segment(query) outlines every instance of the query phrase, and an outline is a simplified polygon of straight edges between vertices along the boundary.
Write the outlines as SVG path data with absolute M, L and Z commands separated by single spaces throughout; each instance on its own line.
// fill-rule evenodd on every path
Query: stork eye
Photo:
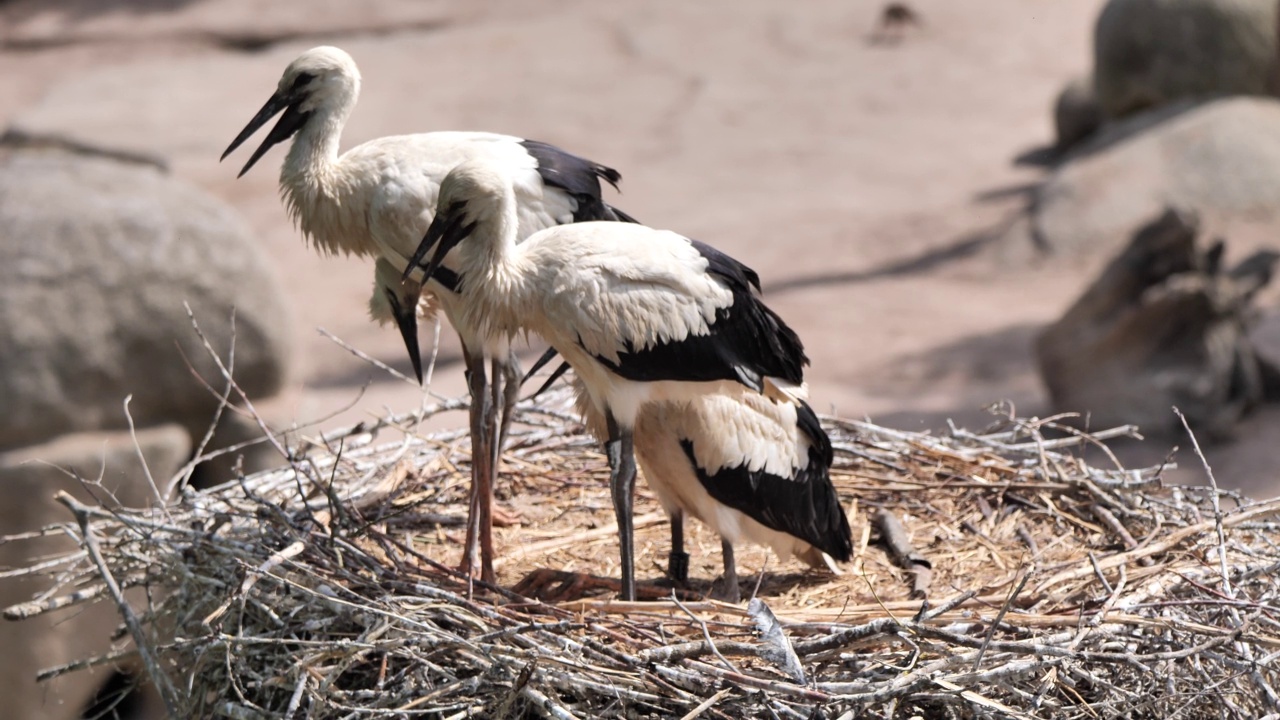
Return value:
M 295 77 L 289 88 L 289 93 L 293 95 L 301 94 L 304 89 L 313 81 L 318 77 L 312 73 L 302 72 Z

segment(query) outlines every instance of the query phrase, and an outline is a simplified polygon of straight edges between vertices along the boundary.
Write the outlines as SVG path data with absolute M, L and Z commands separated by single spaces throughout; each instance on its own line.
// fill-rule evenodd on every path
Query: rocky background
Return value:
M 317 331 L 319 327 L 404 372 L 408 367 L 397 333 L 367 321 L 371 264 L 306 249 L 276 197 L 279 148 L 239 180 L 240 155 L 219 164 L 221 151 L 270 94 L 284 65 L 308 46 L 336 43 L 353 55 L 364 73 L 363 95 L 343 138 L 347 147 L 381 135 L 445 129 L 493 130 L 549 141 L 622 170 L 624 194 L 610 201 L 643 221 L 712 243 L 760 270 L 768 300 L 803 336 L 813 361 L 809 376 L 816 408 L 910 429 L 986 422 L 985 405 L 1006 399 L 1024 416 L 1089 409 L 1100 423 L 1140 418 L 1152 442 L 1119 450 L 1127 462 L 1160 462 L 1173 444 L 1188 445 L 1168 405 L 1178 403 L 1203 434 L 1218 481 L 1260 497 L 1280 493 L 1280 416 L 1269 358 L 1280 358 L 1280 317 L 1269 281 L 1280 236 L 1280 114 L 1276 0 L 910 0 L 906 17 L 879 0 L 813 0 L 800 6 L 757 0 L 591 2 L 587 0 L 279 0 L 0 0 L 0 276 L 0 534 L 32 529 L 61 512 L 47 501 L 59 479 L 29 462 L 41 459 L 122 483 L 137 472 L 124 395 L 157 478 L 182 468 L 211 420 L 217 400 L 193 375 L 223 389 L 182 304 L 185 300 L 215 346 L 226 351 L 235 307 L 236 375 L 272 424 L 315 430 L 419 405 L 422 391 L 372 368 Z M 105 672 L 42 689 L 30 682 L 35 669 L 80 657 L 75 625 L 64 618 L 44 625 L 0 623 L 0 647 L 17 648 L 0 672 L 0 697 L 14 698 L 8 717 L 75 717 Z M 465 392 L 455 340 L 446 328 L 432 390 L 453 396 Z M 213 446 L 253 436 L 254 424 L 227 413 Z M 1171 479 L 1199 482 L 1204 475 L 1185 449 Z M 0 605 L 32 591 L 0 576 Z M 273 459 L 250 451 L 240 466 L 249 470 Z M 137 486 L 120 489 L 122 500 L 147 501 Z M 0 573 L 26 559 L 0 554 Z M 229 457 L 212 476 L 235 469 Z

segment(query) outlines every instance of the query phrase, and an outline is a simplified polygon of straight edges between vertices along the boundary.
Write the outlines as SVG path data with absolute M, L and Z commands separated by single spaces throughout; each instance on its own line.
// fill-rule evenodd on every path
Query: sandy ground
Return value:
M 223 148 L 267 98 L 286 63 L 312 44 L 338 44 L 354 56 L 365 74 L 362 98 L 344 137 L 344 147 L 386 134 L 445 129 L 495 130 L 550 141 L 622 170 L 624 195 L 611 201 L 651 225 L 670 228 L 717 245 L 761 271 L 769 302 L 798 330 L 810 350 L 812 394 L 819 408 L 911 429 L 984 421 L 983 406 L 1007 398 L 1025 415 L 1047 412 L 1028 348 L 1038 327 L 1058 317 L 1089 279 L 1079 270 L 1009 268 L 984 259 L 947 259 L 947 250 L 998 232 L 1016 215 L 1042 171 L 1013 165 L 1015 156 L 1051 142 L 1051 102 L 1064 81 L 1089 69 L 1091 24 L 1103 0 L 912 0 L 924 22 L 895 44 L 873 41 L 882 1 L 818 0 L 787 8 L 767 0 L 493 1 L 276 2 L 266 6 L 249 0 L 119 2 L 16 0 L 0 8 L 0 118 L 20 127 L 161 154 L 171 161 L 174 173 L 235 205 L 269 252 L 295 311 L 297 366 L 289 392 L 271 408 L 275 418 L 330 425 L 419 404 L 419 390 L 376 371 L 316 331 L 325 328 L 368 354 L 408 371 L 397 333 L 371 324 L 364 313 L 372 265 L 349 258 L 323 258 L 306 248 L 280 206 L 274 185 L 282 152 L 276 149 L 242 180 L 234 177 L 247 152 L 218 164 Z M 1280 411 L 1270 410 L 1244 428 L 1239 441 L 1209 452 L 1220 481 L 1266 496 L 1280 489 L 1271 442 L 1280 426 Z M 454 342 L 446 328 L 433 389 L 457 395 L 464 389 Z M 1163 458 L 1172 440 L 1134 451 L 1145 460 Z M 1199 479 L 1193 456 L 1183 451 L 1181 479 Z M 1280 347 L 1280 331 L 1273 322 L 1265 332 Z

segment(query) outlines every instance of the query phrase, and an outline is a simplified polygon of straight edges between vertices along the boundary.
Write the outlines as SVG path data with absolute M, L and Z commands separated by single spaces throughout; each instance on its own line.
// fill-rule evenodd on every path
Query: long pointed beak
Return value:
M 556 369 L 540 387 L 526 399 L 531 400 L 537 397 L 547 390 L 566 372 L 571 368 L 567 362 L 562 362 Z
M 461 211 L 437 213 L 401 278 L 406 280 L 414 270 L 419 267 L 423 258 L 431 247 L 435 246 L 435 251 L 425 268 L 421 282 L 425 285 L 438 270 L 443 260 L 451 250 L 474 230 L 475 223 L 463 224 L 465 215 Z
M 554 347 L 549 347 L 538 359 L 528 371 L 524 375 L 519 382 L 522 387 L 529 379 L 548 363 L 555 358 L 558 353 Z
M 405 344 L 418 382 L 422 385 L 423 379 L 423 373 L 417 331 L 417 310 L 416 301 L 402 302 L 391 289 L 385 289 L 397 327 Z
M 526 374 L 520 380 L 521 387 L 538 371 L 558 355 L 557 349 L 551 347 L 543 353 Z M 539 396 L 545 391 L 570 368 L 567 362 L 562 362 L 548 378 L 535 392 L 528 396 L 525 400 L 531 400 Z
M 288 97 L 278 92 L 273 95 L 230 144 L 219 159 L 224 159 L 277 114 L 284 113 L 263 142 L 254 152 L 236 177 L 241 177 L 273 146 L 289 138 L 301 128 L 310 116 L 310 112 L 300 112 L 296 99 Z

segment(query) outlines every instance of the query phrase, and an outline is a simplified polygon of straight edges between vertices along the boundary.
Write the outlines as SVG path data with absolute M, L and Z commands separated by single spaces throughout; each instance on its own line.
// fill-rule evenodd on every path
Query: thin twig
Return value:
M 1226 545 L 1226 538 L 1223 523 L 1223 515 L 1219 499 L 1219 488 L 1211 467 L 1200 446 L 1195 434 L 1191 429 L 1186 418 L 1178 408 L 1174 406 L 1174 411 L 1191 440 L 1194 452 L 1204 468 L 1212 490 L 1211 501 L 1213 510 L 1215 530 L 1218 542 L 1217 552 L 1222 583 L 1224 593 L 1230 598 L 1235 599 L 1227 566 Z
M 235 367 L 237 336 L 236 313 L 233 307 L 230 316 L 230 338 L 228 351 L 226 384 L 221 394 L 214 393 L 217 400 L 213 415 L 205 432 L 193 450 L 192 459 L 177 472 L 171 479 L 165 490 L 165 498 L 171 498 L 177 490 L 188 485 L 197 466 L 206 460 L 205 451 L 218 429 L 224 412 L 230 405 L 230 398 L 234 388 L 233 380 Z M 192 366 L 188 358 L 183 353 L 183 359 L 191 373 L 199 379 L 204 386 L 212 391 Z
M 130 435 L 136 451 L 139 462 L 150 489 L 157 509 L 167 514 L 165 497 L 163 497 L 151 472 L 148 461 L 144 454 L 138 439 L 134 421 L 129 408 L 133 396 L 129 393 L 123 401 L 123 408 L 129 429 Z
M 682 716 L 679 720 L 693 720 L 712 707 L 731 692 L 733 688 L 726 688 L 705 700 L 689 712 Z
M 727 659 L 716 647 L 715 643 L 712 639 L 706 622 L 693 613 L 686 605 L 682 603 L 674 591 L 671 594 L 672 601 L 694 622 L 700 627 L 706 644 L 712 654 L 714 654 L 727 669 L 733 672 L 740 672 L 737 667 L 730 663 Z
M 355 356 L 384 371 L 390 375 L 418 389 L 419 383 L 414 379 L 409 377 L 378 359 L 371 356 L 346 342 L 323 327 L 317 327 L 317 332 Z
M 151 679 L 161 696 L 170 717 L 175 720 L 180 717 L 178 710 L 179 706 L 174 696 L 174 689 L 165 673 L 152 653 L 150 642 L 132 608 L 116 581 L 103 557 L 90 523 L 90 510 L 65 491 L 59 491 L 54 499 L 72 512 L 80 529 L 83 545 L 121 614 L 138 650 L 141 659 Z
M 1015 600 L 1024 588 L 1031 575 L 1030 571 L 1024 571 L 1019 581 L 1010 593 L 992 622 L 974 661 L 973 668 L 974 673 L 981 667 L 981 662 L 991 641 L 1005 616 Z
M 195 319 L 194 314 L 189 305 L 184 303 L 189 319 L 202 344 L 222 374 L 232 386 L 244 404 L 246 410 L 258 425 L 264 436 L 276 449 L 285 460 L 290 462 L 293 458 L 293 454 L 283 445 L 278 436 L 265 422 L 255 409 L 249 396 L 235 381 L 231 371 L 215 350 Z

